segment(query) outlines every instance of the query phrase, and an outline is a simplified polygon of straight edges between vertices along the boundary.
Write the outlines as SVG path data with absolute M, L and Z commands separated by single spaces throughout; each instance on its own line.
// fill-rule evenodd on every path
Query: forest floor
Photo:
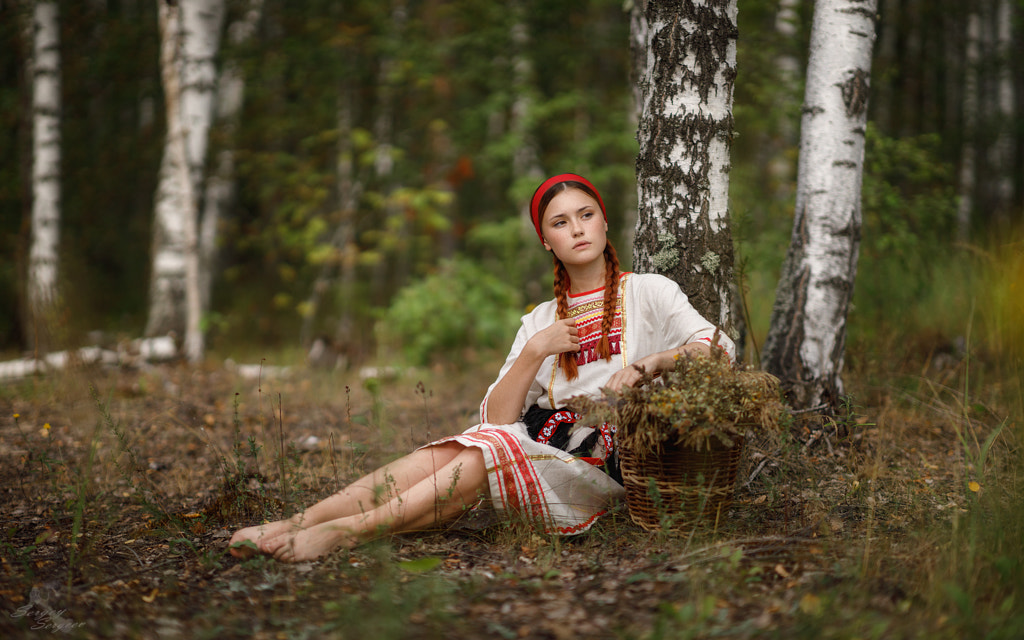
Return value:
M 986 492 L 997 492 L 977 454 L 1008 461 L 1016 450 L 1011 429 L 1005 429 L 989 448 L 974 447 L 1001 425 L 1000 408 L 958 397 L 963 362 L 940 371 L 921 361 L 907 367 L 910 382 L 897 384 L 854 371 L 848 384 L 858 403 L 839 417 L 797 419 L 781 437 L 748 439 L 732 508 L 722 521 L 678 533 L 644 530 L 631 521 L 623 505 L 582 537 L 542 536 L 515 522 L 397 536 L 293 566 L 262 557 L 241 561 L 227 554 L 228 539 L 235 528 L 293 512 L 416 445 L 471 425 L 494 363 L 457 374 L 447 371 L 410 372 L 385 379 L 343 374 L 265 368 L 258 380 L 222 367 L 155 366 L 132 370 L 91 368 L 0 385 L 0 637 L 205 638 L 419 638 L 972 637 L 1012 637 L 1023 620 L 1014 593 L 976 571 L 962 579 L 961 565 L 972 557 L 959 533 L 975 526 L 970 515 Z M 1020 558 L 1010 558 L 1009 580 L 1020 575 Z

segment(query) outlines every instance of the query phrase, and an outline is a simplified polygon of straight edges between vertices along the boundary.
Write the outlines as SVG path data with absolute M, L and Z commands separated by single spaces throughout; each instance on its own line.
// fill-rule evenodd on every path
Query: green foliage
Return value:
M 449 634 L 452 617 L 446 610 L 458 595 L 458 587 L 448 578 L 431 571 L 442 559 L 427 557 L 412 560 L 394 560 L 390 548 L 383 545 L 371 547 L 370 566 L 365 569 L 353 568 L 345 572 L 354 576 L 372 574 L 373 578 L 368 587 L 355 594 L 342 593 L 335 599 L 322 603 L 323 622 L 318 631 L 321 635 L 334 635 L 340 632 L 345 637 L 378 638 L 384 639 L 409 637 L 409 629 L 414 628 L 427 637 L 445 637 Z
M 458 361 L 473 349 L 493 349 L 509 344 L 522 309 L 520 292 L 502 279 L 481 270 L 471 261 L 459 257 L 443 262 L 436 272 L 398 292 L 377 327 L 383 345 L 397 348 L 411 364 L 425 365 L 436 359 Z
M 873 126 L 868 126 L 863 197 L 864 225 L 871 242 L 866 245 L 876 254 L 890 254 L 901 260 L 919 259 L 948 242 L 951 237 L 956 207 L 951 166 L 939 161 L 937 152 L 940 141 L 937 135 L 924 135 L 911 138 L 892 138 L 884 136 Z
M 533 172 L 580 171 L 600 185 L 610 213 L 611 237 L 619 237 L 635 199 L 634 166 L 636 148 L 628 40 L 630 2 L 594 0 L 582 12 L 576 3 L 524 0 L 513 5 L 477 0 L 407 4 L 403 20 L 396 20 L 395 3 L 310 1 L 265 3 L 256 37 L 241 45 L 224 38 L 217 64 L 239 67 L 246 80 L 243 111 L 235 128 L 214 126 L 209 161 L 220 148 L 236 149 L 237 200 L 223 221 L 221 271 L 216 274 L 212 313 L 221 339 L 269 344 L 293 342 L 305 314 L 317 313 L 317 329 L 332 334 L 342 311 L 368 335 L 372 309 L 387 307 L 394 292 L 456 253 L 476 259 L 488 271 L 497 260 L 476 242 L 489 233 L 508 230 L 508 250 L 523 238 L 513 222 L 537 182 Z M 75 329 L 139 330 L 145 315 L 153 196 L 164 140 L 156 13 L 153 3 L 62 3 L 62 270 Z M 807 47 L 811 4 L 797 3 L 795 36 L 779 33 L 777 1 L 750 0 L 739 13 L 730 206 L 747 265 L 752 335 L 764 333 L 782 252 L 788 238 L 803 62 Z M 922 303 L 938 268 L 947 268 L 952 175 L 940 159 L 956 158 L 961 131 L 942 131 L 943 146 L 933 137 L 888 138 L 871 131 L 865 182 L 865 238 L 857 301 L 860 312 Z M 11 160 L 0 170 L 0 347 L 21 346 L 18 312 L 27 230 L 30 122 L 27 103 L 25 6 L 4 2 L 0 7 L 0 72 L 0 153 Z M 956 123 L 927 92 L 955 85 L 961 67 L 938 55 L 934 60 L 888 60 L 889 76 L 880 68 L 871 105 L 898 105 L 901 130 L 916 132 Z M 350 153 L 359 194 L 351 245 L 341 250 L 330 242 L 340 218 L 338 162 Z M 510 284 L 532 287 L 549 268 L 526 234 L 519 256 L 498 260 Z M 879 25 L 910 39 L 960 8 L 906 11 L 899 24 Z M 308 302 L 321 274 L 331 277 L 352 259 L 357 262 L 356 285 L 332 286 L 315 310 Z M 247 2 L 230 2 L 228 25 L 247 9 Z M 378 172 L 374 161 L 385 152 L 394 164 L 390 172 Z M 350 104 L 351 131 L 342 131 L 338 112 Z M 781 58 L 795 60 L 797 78 L 785 78 Z M 546 297 L 547 287 L 525 289 L 528 302 Z M 630 247 L 619 246 L 620 259 L 628 265 Z M 523 166 L 524 149 L 537 158 Z M 525 40 L 512 36 L 522 26 Z
M 499 274 L 508 285 L 520 291 L 528 291 L 527 302 L 537 302 L 550 297 L 551 258 L 541 249 L 533 229 L 521 218 L 510 216 L 501 221 L 480 224 L 472 228 L 466 235 L 467 256 L 471 256 L 480 270 L 493 274 Z M 544 280 L 544 286 L 533 287 L 539 280 Z
M 1022 490 L 1021 453 L 1012 451 L 1024 437 L 1018 408 L 1011 429 L 1005 429 L 1009 420 L 991 429 L 983 442 L 979 442 L 976 425 L 965 417 L 963 430 L 957 432 L 972 480 L 963 488 L 968 497 L 966 514 L 954 517 L 952 533 L 944 546 L 942 559 L 932 582 L 935 590 L 930 595 L 935 606 L 950 612 L 952 627 L 963 637 L 1008 638 L 1018 634 L 1024 619 L 1018 603 L 1024 600 L 1024 508 L 1018 498 Z M 1001 461 L 995 464 L 990 458 L 990 454 Z M 967 413 L 965 396 L 963 411 Z
M 860 317 L 859 327 L 865 329 L 896 309 L 919 313 L 918 318 L 926 325 L 936 317 L 949 314 L 950 309 L 920 305 L 933 294 L 937 274 L 953 263 L 953 230 L 956 208 L 951 167 L 940 160 L 937 152 L 940 140 L 935 134 L 898 139 L 885 136 L 868 126 L 862 201 L 863 219 L 863 238 L 854 298 L 854 304 Z

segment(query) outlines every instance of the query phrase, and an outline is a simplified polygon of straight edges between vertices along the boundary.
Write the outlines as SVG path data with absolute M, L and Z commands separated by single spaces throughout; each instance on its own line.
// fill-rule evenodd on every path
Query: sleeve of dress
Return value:
M 644 297 L 645 306 L 650 318 L 660 318 L 660 328 L 666 342 L 665 349 L 695 342 L 703 342 L 711 346 L 717 327 L 699 314 L 689 302 L 688 298 L 675 281 L 663 276 L 653 278 L 649 278 L 651 289 Z M 719 331 L 718 346 L 726 351 L 731 359 L 735 359 L 735 344 L 724 332 Z
M 480 405 L 480 424 L 488 424 L 487 406 L 491 393 L 495 387 L 508 371 L 518 357 L 532 333 L 527 327 L 527 320 L 528 316 L 524 316 L 510 351 L 495 380 L 489 387 Z M 533 405 L 545 390 L 534 380 L 528 392 L 521 415 L 525 413 L 527 408 Z

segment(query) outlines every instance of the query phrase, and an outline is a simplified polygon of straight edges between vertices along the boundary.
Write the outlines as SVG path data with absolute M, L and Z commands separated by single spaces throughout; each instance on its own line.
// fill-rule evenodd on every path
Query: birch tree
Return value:
M 990 153 L 991 159 L 989 164 L 993 169 L 993 184 L 994 220 L 1005 229 L 1009 226 L 1013 196 L 1014 138 L 1012 133 L 1015 111 L 1015 104 L 1012 59 L 1013 54 L 1012 35 L 1013 18 L 1010 0 L 995 0 L 993 33 L 995 60 L 993 78 L 993 113 L 995 136 Z
M 636 271 L 660 273 L 678 282 L 696 309 L 738 341 L 737 314 L 733 314 L 733 252 L 727 209 L 730 163 L 733 89 L 736 73 L 737 0 L 695 0 L 691 2 L 649 0 L 638 2 L 635 10 L 644 13 L 632 19 L 633 42 L 643 47 L 638 61 L 639 109 L 637 174 L 638 188 L 638 216 L 634 244 L 633 264 Z
M 202 354 L 202 338 L 199 326 L 201 307 L 199 278 L 198 225 L 199 202 L 209 131 L 212 121 L 217 73 L 214 60 L 219 47 L 224 10 L 223 0 L 183 0 L 176 2 L 158 1 L 162 41 L 161 70 L 167 113 L 167 135 L 156 198 L 149 316 L 145 334 L 152 336 L 174 331 L 185 334 L 189 359 L 197 359 Z
M 26 333 L 36 348 L 47 349 L 58 298 L 58 255 L 60 235 L 61 145 L 60 116 L 61 106 L 58 2 L 52 1 L 37 1 L 34 7 L 32 19 L 32 39 L 33 47 L 28 66 L 32 85 L 32 110 L 33 130 L 31 236 L 28 270 L 28 287 L 29 319 Z
M 185 351 L 191 361 L 197 361 L 203 352 L 202 336 L 199 326 L 199 308 L 200 300 L 198 272 L 197 209 L 194 186 L 189 173 L 188 146 L 187 134 L 181 107 L 182 89 L 176 67 L 178 49 L 175 41 L 180 17 L 177 7 L 167 3 L 160 6 L 161 59 L 160 59 L 167 117 L 168 141 L 165 156 L 180 188 L 180 209 L 174 213 L 179 217 L 181 240 L 180 247 L 186 315 L 184 328 Z
M 216 110 L 217 119 L 223 129 L 225 145 L 216 152 L 211 173 L 206 182 L 201 221 L 199 229 L 199 250 L 200 266 L 199 281 L 201 308 L 204 313 L 209 310 L 216 256 L 218 226 L 234 197 L 235 185 L 235 151 L 233 145 L 238 117 L 242 107 L 245 88 L 245 78 L 237 63 L 227 62 L 219 75 L 217 91 Z M 247 8 L 239 18 L 231 23 L 228 29 L 228 38 L 231 45 L 239 46 L 250 40 L 256 31 L 262 15 L 264 0 L 249 0 Z
M 963 85 L 963 140 L 961 144 L 961 152 L 959 176 L 959 192 L 957 216 L 957 239 L 961 242 L 967 242 L 969 238 L 976 180 L 976 137 L 978 117 L 978 99 L 977 101 L 980 23 L 977 9 L 973 7 L 969 10 L 967 22 L 965 50 L 965 67 Z
M 532 124 L 532 116 L 537 96 L 535 72 L 532 61 L 527 54 L 530 46 L 530 33 L 526 18 L 526 10 L 521 0 L 514 0 L 508 4 L 509 13 L 512 17 L 510 35 L 512 102 L 510 112 L 509 133 L 518 143 L 512 157 L 513 177 L 517 180 L 522 180 L 531 185 L 544 179 L 534 128 Z M 532 225 L 526 223 L 529 219 L 529 205 L 524 197 L 520 217 L 524 222 L 523 230 L 525 235 L 533 233 Z
M 410 235 L 409 222 L 402 213 L 400 203 L 396 197 L 403 189 L 395 173 L 395 160 L 397 150 L 395 124 L 400 85 L 399 78 L 402 71 L 399 56 L 408 18 L 407 0 L 393 0 L 387 4 L 390 17 L 390 22 L 380 40 L 381 52 L 378 71 L 376 116 L 373 123 L 373 134 L 377 146 L 373 153 L 373 163 L 375 175 L 384 198 L 383 205 L 384 226 L 389 231 L 384 237 L 395 247 L 401 248 L 394 261 L 378 260 L 373 273 L 374 289 L 379 292 L 384 291 L 390 267 L 397 281 L 408 274 L 409 250 L 401 250 Z
M 861 191 L 872 47 L 875 39 L 876 0 L 817 0 L 814 12 L 804 101 L 793 232 L 777 291 L 769 332 L 761 360 L 764 368 L 781 379 L 794 407 L 821 409 L 837 407 L 843 392 L 841 374 L 845 345 L 847 318 L 854 285 L 861 232 Z

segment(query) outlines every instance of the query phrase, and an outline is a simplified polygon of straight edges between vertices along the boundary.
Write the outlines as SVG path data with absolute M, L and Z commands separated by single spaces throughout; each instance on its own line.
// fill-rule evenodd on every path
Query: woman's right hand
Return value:
M 556 321 L 551 325 L 535 334 L 527 344 L 536 351 L 541 357 L 560 354 L 566 352 L 576 352 L 580 351 L 578 331 L 574 319 L 561 319 Z
M 486 413 L 483 417 L 485 422 L 492 424 L 508 424 L 514 422 L 520 418 L 529 389 L 546 357 L 566 352 L 576 352 L 580 350 L 578 331 L 574 321 L 569 318 L 556 321 L 551 325 L 533 335 L 527 342 L 511 367 L 492 389 L 486 401 Z

